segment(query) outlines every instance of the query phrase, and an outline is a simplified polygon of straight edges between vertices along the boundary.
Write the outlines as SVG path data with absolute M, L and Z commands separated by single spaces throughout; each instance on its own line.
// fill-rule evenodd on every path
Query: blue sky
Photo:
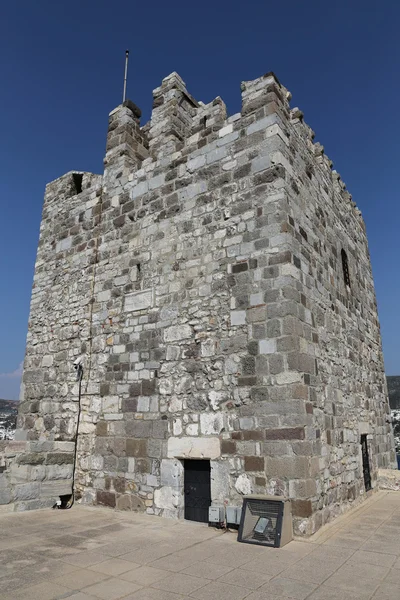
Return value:
M 399 354 L 400 314 L 398 308 L 400 281 L 398 275 L 400 206 L 398 197 L 399 147 L 400 45 L 398 41 L 400 5 L 399 1 L 339 0 L 330 3 L 319 0 L 275 2 L 225 0 L 196 2 L 166 1 L 113 3 L 103 0 L 17 1 L 2 5 L 0 32 L 1 113 L 2 119 L 0 154 L 0 268 L 1 294 L 0 397 L 18 398 L 20 366 L 24 354 L 32 279 L 45 183 L 72 169 L 101 173 L 108 114 L 121 100 L 124 48 L 131 49 L 128 96 L 143 109 L 142 124 L 150 117 L 153 90 L 164 77 L 176 69 L 194 97 L 207 103 L 219 94 L 226 103 L 230 114 L 240 111 L 240 82 L 273 70 L 293 95 L 292 106 L 299 106 L 352 194 L 366 220 L 383 337 L 387 374 L 400 374 Z

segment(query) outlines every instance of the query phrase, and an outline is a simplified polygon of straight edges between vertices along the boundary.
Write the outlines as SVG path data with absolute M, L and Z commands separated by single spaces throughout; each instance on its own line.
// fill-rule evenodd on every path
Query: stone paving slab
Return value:
M 0 600 L 155 600 L 394 600 L 400 597 L 400 492 L 381 491 L 377 493 L 362 505 L 322 529 L 311 539 L 294 541 L 280 550 L 238 543 L 234 532 L 224 532 L 196 523 L 163 519 L 140 514 L 116 512 L 107 509 L 76 506 L 66 511 L 45 510 L 22 513 L 5 513 L 0 515 Z

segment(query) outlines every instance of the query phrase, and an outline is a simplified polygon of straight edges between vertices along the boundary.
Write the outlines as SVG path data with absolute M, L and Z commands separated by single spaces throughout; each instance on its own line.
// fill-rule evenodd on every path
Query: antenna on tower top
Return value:
M 125 68 L 124 77 L 123 96 L 123 103 L 125 102 L 126 98 L 126 92 L 127 80 L 128 64 L 129 54 L 129 50 L 126 50 L 125 57 Z

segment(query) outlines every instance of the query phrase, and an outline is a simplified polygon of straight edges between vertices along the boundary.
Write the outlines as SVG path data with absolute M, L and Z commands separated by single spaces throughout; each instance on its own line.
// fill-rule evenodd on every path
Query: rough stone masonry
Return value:
M 155 90 L 151 121 L 140 127 L 140 110 L 130 100 L 110 112 L 104 175 L 72 172 L 47 185 L 32 296 L 16 442 L 4 444 L 0 485 L 0 501 L 5 509 L 22 510 L 52 505 L 59 495 L 71 493 L 78 405 L 78 385 L 72 363 L 80 355 L 84 362 L 74 493 L 83 502 L 180 518 L 184 515 L 183 459 L 210 459 L 212 503 L 241 504 L 244 493 L 283 495 L 292 499 L 295 533 L 307 535 L 366 496 L 360 440 L 366 434 L 373 489 L 376 485 L 378 468 L 394 467 L 394 452 L 375 294 L 364 222 L 348 191 L 298 109 L 289 107 L 290 94 L 272 73 L 242 84 L 242 112 L 229 117 L 220 97 L 208 104 L 195 101 L 174 72 Z

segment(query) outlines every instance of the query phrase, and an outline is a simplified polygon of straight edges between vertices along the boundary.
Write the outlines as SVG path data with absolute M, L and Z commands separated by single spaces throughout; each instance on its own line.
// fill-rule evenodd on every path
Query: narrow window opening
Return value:
M 351 287 L 350 282 L 349 268 L 347 255 L 344 249 L 342 249 L 341 252 L 342 263 L 343 275 L 344 281 L 346 286 Z
M 141 271 L 141 264 L 139 263 L 137 263 L 137 269 L 138 275 Z
M 368 447 L 367 435 L 362 433 L 361 438 L 362 463 L 365 489 L 367 492 L 372 488 L 370 467 Z
M 82 191 L 82 184 L 83 174 L 73 173 L 72 178 L 73 176 L 73 181 L 75 188 L 75 194 L 80 194 Z
M 205 116 L 201 118 L 200 121 L 200 125 L 205 127 L 206 126 L 207 118 L 206 116 Z

